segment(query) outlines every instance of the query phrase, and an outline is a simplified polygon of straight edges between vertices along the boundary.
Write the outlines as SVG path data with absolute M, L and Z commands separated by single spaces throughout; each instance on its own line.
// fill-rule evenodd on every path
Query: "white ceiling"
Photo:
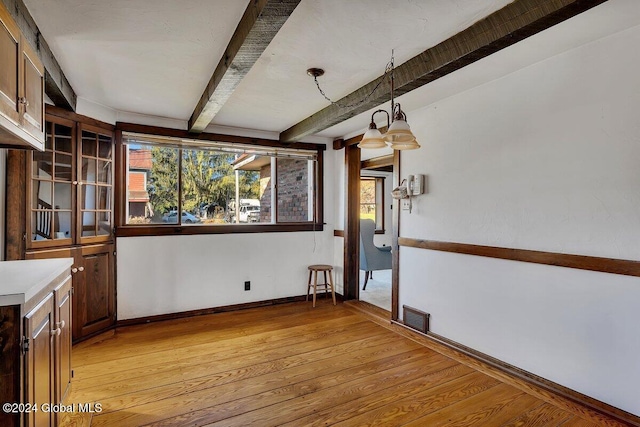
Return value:
M 82 99 L 112 110 L 186 121 L 191 115 L 247 5 L 249 0 L 24 0 L 76 93 Z M 338 99 L 381 75 L 394 49 L 396 66 L 465 28 L 512 1 L 505 0 L 303 0 L 215 118 L 211 125 L 267 131 L 280 132 L 328 105 L 306 73 L 308 67 L 322 67 L 327 72 L 319 81 L 330 98 Z M 403 107 L 408 112 L 455 93 L 486 82 L 594 39 L 640 24 L 640 0 L 611 0 L 590 11 L 402 97 Z M 318 135 L 333 138 L 361 131 L 367 126 L 369 112 L 323 131 Z

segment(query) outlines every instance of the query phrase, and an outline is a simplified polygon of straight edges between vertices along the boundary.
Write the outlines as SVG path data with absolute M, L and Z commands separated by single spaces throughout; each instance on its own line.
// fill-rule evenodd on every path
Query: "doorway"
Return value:
M 388 317 L 392 320 L 398 320 L 398 233 L 399 219 L 398 212 L 399 206 L 398 201 L 391 199 L 389 189 L 397 185 L 399 175 L 400 155 L 398 151 L 388 152 L 382 155 L 378 152 L 372 156 L 365 152 L 361 161 L 361 150 L 357 146 L 357 141 L 348 140 L 343 146 L 345 150 L 345 183 L 346 189 L 345 202 L 344 255 L 344 299 L 356 301 L 364 308 L 382 317 Z M 377 185 L 384 188 L 383 192 L 385 209 L 381 206 L 385 216 L 384 223 L 384 235 L 381 231 L 372 239 L 381 247 L 391 247 L 392 264 L 391 271 L 373 271 L 373 275 L 373 280 L 386 283 L 386 297 L 388 302 L 390 275 L 390 310 L 387 302 L 383 309 L 374 303 L 367 302 L 366 289 L 363 292 L 365 272 L 360 270 L 360 227 L 361 203 L 360 185 L 361 175 L 377 175 L 384 178 L 384 186 L 378 183 Z M 369 275 L 367 287 L 368 290 L 372 283 L 372 277 Z M 374 202 L 382 204 L 382 200 Z M 368 212 L 372 209 L 362 209 Z
M 392 263 L 391 253 L 392 235 L 392 209 L 391 198 L 387 195 L 391 193 L 393 177 L 393 154 L 361 160 L 360 165 L 360 207 L 359 211 L 360 227 L 359 288 L 359 300 L 366 302 L 391 313 Z

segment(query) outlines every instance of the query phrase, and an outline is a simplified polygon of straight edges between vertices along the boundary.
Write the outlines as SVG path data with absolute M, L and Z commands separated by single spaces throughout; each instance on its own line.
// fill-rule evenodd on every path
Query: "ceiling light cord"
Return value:
M 361 100 L 355 103 L 351 104 L 342 104 L 338 101 L 334 101 L 328 97 L 320 86 L 318 79 L 318 74 L 311 73 L 308 69 L 308 73 L 313 76 L 316 85 L 320 93 L 328 102 L 341 108 L 351 108 L 359 106 L 367 102 L 385 80 L 388 75 L 391 75 L 391 80 L 393 77 L 394 61 L 393 50 L 391 59 L 385 68 L 384 74 L 378 79 L 379 81 L 369 94 L 368 94 Z

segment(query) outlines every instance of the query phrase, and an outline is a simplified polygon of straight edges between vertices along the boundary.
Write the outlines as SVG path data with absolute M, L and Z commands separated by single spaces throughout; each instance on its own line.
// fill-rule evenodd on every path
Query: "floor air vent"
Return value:
M 429 314 L 408 306 L 403 305 L 403 321 L 405 325 L 409 327 L 419 331 L 426 334 L 429 330 Z

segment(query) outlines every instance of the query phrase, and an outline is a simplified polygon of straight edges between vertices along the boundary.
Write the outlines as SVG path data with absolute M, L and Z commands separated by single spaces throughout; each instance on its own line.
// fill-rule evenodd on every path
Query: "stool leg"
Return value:
M 313 294 L 313 306 L 315 309 L 316 301 L 316 295 L 318 279 L 318 272 L 316 271 L 314 271 L 314 275 Z
M 329 280 L 332 294 L 333 302 L 334 307 L 336 304 L 336 300 L 334 287 L 333 278 L 333 272 L 331 269 L 329 272 Z
M 312 280 L 312 273 L 314 273 L 310 270 L 309 272 L 308 285 L 306 299 L 307 302 L 309 298 L 309 296 Z
M 328 293 L 329 289 L 328 290 L 329 283 L 327 279 L 327 270 L 323 271 L 324 277 L 324 281 L 325 287 L 324 285 L 325 293 L 325 298 L 328 297 Z

